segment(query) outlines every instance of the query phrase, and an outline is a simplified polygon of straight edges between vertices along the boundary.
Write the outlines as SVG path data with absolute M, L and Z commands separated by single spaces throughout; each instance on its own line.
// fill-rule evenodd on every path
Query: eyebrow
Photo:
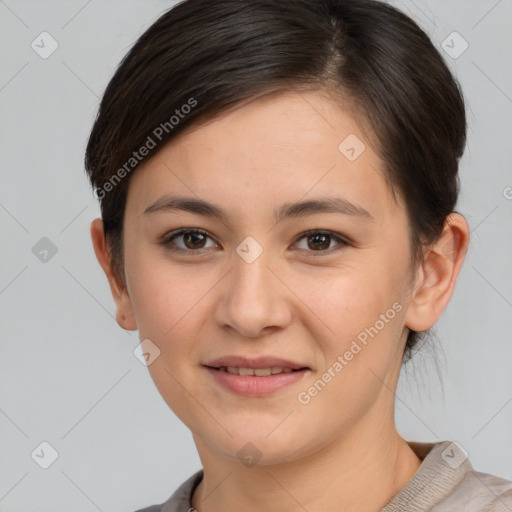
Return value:
M 337 197 L 325 197 L 293 203 L 284 203 L 278 209 L 274 210 L 274 221 L 276 224 L 281 222 L 285 219 L 302 217 L 313 214 L 326 213 L 336 213 L 360 218 L 367 221 L 374 221 L 373 216 L 364 208 L 345 199 Z M 156 201 L 144 210 L 144 214 L 178 210 L 215 218 L 227 224 L 228 222 L 228 215 L 222 208 L 206 201 L 192 197 L 172 196 L 163 196 Z

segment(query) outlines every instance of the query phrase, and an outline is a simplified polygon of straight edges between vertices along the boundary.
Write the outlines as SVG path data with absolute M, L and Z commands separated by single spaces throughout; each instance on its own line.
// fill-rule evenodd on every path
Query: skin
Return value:
M 406 484 L 422 463 L 396 429 L 394 422 L 395 393 L 408 328 L 423 332 L 434 325 L 451 298 L 469 240 L 469 229 L 463 216 L 450 214 L 439 242 L 425 249 L 425 260 L 416 270 L 409 267 L 408 219 L 402 201 L 395 202 L 383 178 L 382 163 L 355 119 L 324 91 L 264 96 L 181 134 L 135 171 L 130 183 L 124 220 L 125 284 L 112 271 L 101 219 L 92 221 L 91 233 L 96 256 L 107 276 L 117 308 L 117 321 L 123 329 L 139 330 L 140 340 L 150 338 L 162 352 L 147 368 L 166 403 L 191 430 L 204 468 L 204 478 L 192 497 L 192 505 L 198 512 L 234 511 L 379 510 Z M 224 355 L 262 356 L 269 355 L 292 360 L 310 368 L 302 380 L 266 397 L 242 397 L 219 386 L 202 364 Z M 340 196 L 366 209 L 374 220 L 338 213 L 315 213 L 274 223 L 273 210 L 285 202 Z M 373 326 L 397 302 L 403 307 L 306 406 L 298 401 L 297 395 L 311 386 L 349 347 L 365 327 Z M 211 202 L 227 211 L 225 221 L 186 211 L 163 211 L 144 214 L 144 210 L 165 194 L 190 196 Z M 175 253 L 158 243 L 166 235 L 181 228 L 206 230 L 210 237 L 195 243 L 182 236 L 174 239 L 175 245 L 189 252 Z M 367 147 L 355 161 L 349 161 L 337 148 L 348 134 L 355 134 Z M 264 250 L 256 260 L 248 264 L 235 250 L 248 235 L 254 238 Z M 262 455 L 255 466 L 247 467 L 236 454 L 250 441 Z M 349 245 L 340 245 L 334 237 L 323 243 L 301 235 L 312 228 L 348 239 Z

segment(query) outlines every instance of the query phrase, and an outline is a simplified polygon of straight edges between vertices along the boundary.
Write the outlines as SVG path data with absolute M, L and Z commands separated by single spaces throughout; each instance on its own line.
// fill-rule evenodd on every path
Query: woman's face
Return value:
M 149 339 L 161 351 L 148 368 L 163 399 L 192 432 L 203 449 L 230 457 L 260 456 L 260 465 L 289 460 L 320 450 L 356 428 L 372 428 L 372 435 L 387 428 L 392 420 L 395 387 L 406 337 L 405 318 L 410 301 L 408 220 L 403 204 L 395 203 L 382 175 L 382 164 L 369 145 L 355 120 L 334 104 L 324 92 L 281 94 L 258 99 L 178 137 L 134 173 L 130 184 L 124 221 L 126 287 L 129 299 L 128 313 L 143 340 Z M 216 368 L 225 365 L 258 367 L 266 375 L 265 368 L 294 366 L 303 370 L 265 376 L 235 375 Z M 170 237 L 180 230 L 201 230 L 204 235 L 188 233 Z M 224 361 L 227 357 L 247 358 L 250 362 Z

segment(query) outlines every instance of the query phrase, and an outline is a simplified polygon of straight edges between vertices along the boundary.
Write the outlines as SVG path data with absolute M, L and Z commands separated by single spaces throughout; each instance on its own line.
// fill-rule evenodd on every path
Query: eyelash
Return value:
M 343 248 L 350 245 L 349 242 L 342 238 L 338 235 L 330 231 L 318 230 L 308 230 L 300 235 L 296 240 L 294 244 L 307 237 L 313 235 L 325 235 L 338 242 L 338 246 L 326 250 L 312 251 L 304 250 L 309 253 L 307 257 L 317 257 L 330 254 Z M 193 229 L 182 229 L 176 232 L 173 232 L 166 236 L 164 238 L 160 243 L 162 245 L 168 250 L 172 252 L 185 253 L 197 253 L 202 254 L 202 250 L 206 250 L 209 248 L 196 250 L 190 249 L 184 249 L 174 246 L 173 245 L 173 240 L 187 234 L 200 234 L 214 240 L 206 231 L 197 228 Z

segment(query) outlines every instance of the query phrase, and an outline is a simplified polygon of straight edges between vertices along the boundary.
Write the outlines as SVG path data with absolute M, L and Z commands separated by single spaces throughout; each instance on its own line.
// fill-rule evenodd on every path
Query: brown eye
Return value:
M 330 232 L 318 231 L 311 231 L 304 234 L 298 239 L 297 244 L 304 239 L 305 244 L 299 248 L 308 252 L 315 252 L 324 253 L 331 249 L 331 244 L 334 240 L 337 244 L 334 246 L 334 250 L 350 245 L 340 237 Z
M 325 250 L 329 248 L 331 240 L 331 238 L 329 235 L 321 234 L 315 234 L 313 235 L 309 235 L 307 238 L 308 247 L 314 250 Z
M 193 252 L 198 252 L 202 249 L 206 249 L 213 246 L 207 247 L 207 241 L 212 238 L 204 231 L 195 229 L 183 229 L 168 236 L 161 242 L 166 248 L 172 251 Z M 214 241 L 213 247 L 218 246 Z
M 207 237 L 201 233 L 189 232 L 182 235 L 185 246 L 190 249 L 194 249 L 203 248 Z

